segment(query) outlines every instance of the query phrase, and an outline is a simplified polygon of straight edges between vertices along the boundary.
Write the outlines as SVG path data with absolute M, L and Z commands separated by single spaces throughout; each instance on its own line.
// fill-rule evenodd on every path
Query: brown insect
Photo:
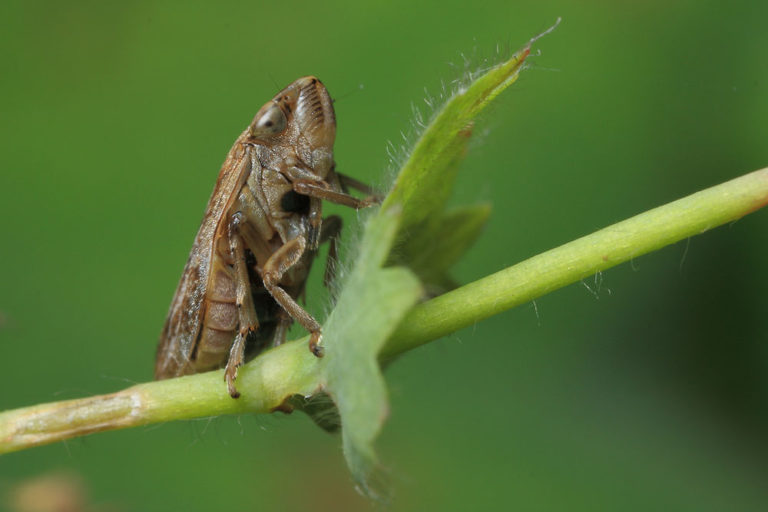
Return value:
M 336 127 L 332 101 L 325 87 L 317 78 L 309 76 L 296 80 L 261 108 L 248 128 L 239 136 L 224 162 L 170 308 L 159 342 L 154 378 L 161 379 L 226 367 L 225 378 L 230 396 L 239 397 L 235 384 L 238 369 L 246 358 L 256 354 L 271 342 L 276 345 L 282 343 L 293 320 L 298 321 L 310 334 L 309 349 L 322 358 L 321 325 L 295 301 L 303 293 L 310 266 L 320 243 L 330 239 L 329 265 L 326 269 L 326 285 L 342 220 L 334 215 L 322 220 L 322 199 L 358 209 L 374 204 L 378 200 L 364 184 L 335 172 L 333 149 Z M 348 186 L 370 195 L 363 200 L 348 194 Z

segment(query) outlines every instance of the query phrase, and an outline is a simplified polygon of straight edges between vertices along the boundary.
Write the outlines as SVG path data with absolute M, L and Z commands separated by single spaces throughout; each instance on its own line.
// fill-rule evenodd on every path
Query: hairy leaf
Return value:
M 325 355 L 323 376 L 325 391 L 331 396 L 340 413 L 344 454 L 354 477 L 364 492 L 371 496 L 381 496 L 382 489 L 374 485 L 371 477 L 377 473 L 377 464 L 373 443 L 388 413 L 386 386 L 378 364 L 378 355 L 385 342 L 405 315 L 423 294 L 419 280 L 407 269 L 402 267 L 382 268 L 395 236 L 400 214 L 393 208 L 373 216 L 367 225 L 355 266 L 346 281 L 335 308 L 324 327 Z

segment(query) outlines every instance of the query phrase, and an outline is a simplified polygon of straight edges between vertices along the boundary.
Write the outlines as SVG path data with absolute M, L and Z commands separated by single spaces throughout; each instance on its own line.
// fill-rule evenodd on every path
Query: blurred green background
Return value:
M 727 3 L 690 0 L 673 2 L 313 2 L 4 2 L 0 8 L 0 386 L 0 409 L 113 391 L 151 378 L 156 339 L 225 152 L 259 107 L 281 88 L 301 75 L 317 74 L 337 99 L 337 168 L 369 183 L 387 182 L 387 140 L 399 145 L 411 119 L 411 106 L 461 74 L 465 55 L 473 68 L 502 48 L 516 48 L 563 16 L 562 26 L 537 44 L 541 54 L 483 119 L 458 184 L 455 203 L 491 201 L 495 208 L 487 230 L 455 272 L 461 282 L 470 281 L 624 218 L 768 164 L 768 4 L 761 0 Z M 392 415 L 377 446 L 393 480 L 393 510 L 764 510 L 768 497 L 768 211 L 628 263 L 407 354 L 388 370 Z M 209 418 L 97 435 L 0 457 L 0 510 L 20 483 L 47 473 L 68 472 L 81 476 L 95 508 L 120 511 L 209 510 L 368 510 L 373 507 L 355 492 L 340 452 L 340 438 L 319 431 L 305 415 Z M 326 299 L 314 280 L 308 309 L 322 313 Z

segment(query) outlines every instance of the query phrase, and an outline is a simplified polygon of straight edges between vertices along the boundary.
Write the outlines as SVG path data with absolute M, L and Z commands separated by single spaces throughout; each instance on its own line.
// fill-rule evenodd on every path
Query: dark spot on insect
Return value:
M 264 125 L 267 127 L 272 127 L 273 125 L 273 121 L 269 120 L 264 123 Z
M 308 213 L 310 200 L 308 196 L 300 194 L 294 191 L 289 191 L 283 195 L 281 199 L 281 209 L 286 212 L 303 213 Z
M 311 82 L 313 85 L 317 83 L 319 81 L 315 78 L 313 78 Z

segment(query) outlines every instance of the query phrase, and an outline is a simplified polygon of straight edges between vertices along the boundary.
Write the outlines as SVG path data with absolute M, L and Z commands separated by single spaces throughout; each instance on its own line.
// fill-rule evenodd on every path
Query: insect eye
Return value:
M 251 127 L 251 134 L 255 136 L 260 135 L 271 135 L 280 133 L 284 131 L 287 125 L 287 120 L 285 115 L 282 111 L 276 104 L 273 104 L 268 106 L 262 114 L 258 115 Z

